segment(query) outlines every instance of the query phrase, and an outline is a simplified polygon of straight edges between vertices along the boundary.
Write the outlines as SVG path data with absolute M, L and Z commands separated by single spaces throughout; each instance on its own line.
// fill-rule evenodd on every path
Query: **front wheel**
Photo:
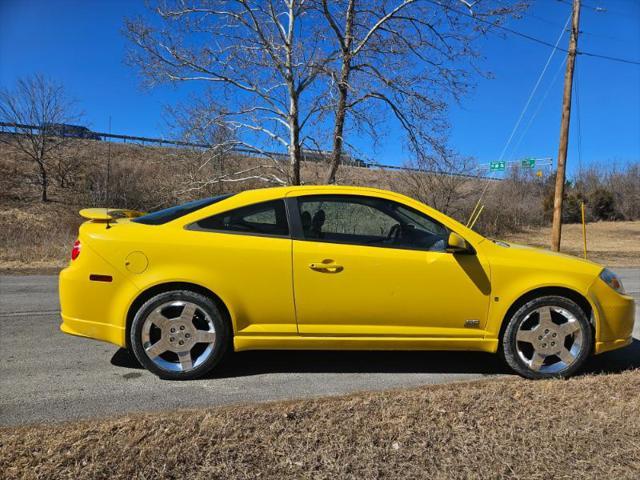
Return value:
M 177 290 L 159 294 L 144 303 L 135 316 L 131 325 L 130 340 L 133 352 L 140 363 L 150 371 L 162 378 L 168 379 L 183 380 L 199 378 L 213 369 L 220 361 L 226 352 L 230 334 L 228 325 L 217 306 L 210 298 L 188 290 Z
M 518 309 L 510 318 L 502 338 L 502 352 L 505 360 L 510 367 L 525 378 L 539 379 L 570 376 L 582 366 L 591 353 L 593 341 L 592 328 L 583 310 L 574 302 L 564 297 L 554 296 L 543 296 L 530 301 Z

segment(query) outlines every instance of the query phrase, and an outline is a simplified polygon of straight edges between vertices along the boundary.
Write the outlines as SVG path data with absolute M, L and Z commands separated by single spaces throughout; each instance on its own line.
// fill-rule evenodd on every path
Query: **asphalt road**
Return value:
M 379 390 L 474 379 L 509 373 L 495 355 L 466 352 L 247 352 L 235 354 L 209 379 L 185 382 L 162 381 L 140 367 L 126 351 L 105 343 L 64 335 L 59 330 L 57 276 L 0 276 L 0 425 L 10 425 L 101 417 L 139 411 L 159 411 L 178 408 L 232 404 L 320 396 L 367 390 Z M 601 355 L 590 360 L 587 371 L 615 371 L 640 366 L 640 340 L 622 350 Z M 626 289 L 640 302 L 640 269 L 616 269 L 623 277 Z M 640 339 L 640 324 L 637 312 L 635 336 Z

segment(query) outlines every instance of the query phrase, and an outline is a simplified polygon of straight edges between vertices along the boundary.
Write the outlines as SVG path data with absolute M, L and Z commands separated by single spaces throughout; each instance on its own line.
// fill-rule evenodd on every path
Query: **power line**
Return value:
M 603 12 L 607 9 L 604 8 L 591 5 L 586 5 L 588 4 L 581 3 L 581 6 L 598 12 Z M 558 2 L 570 5 L 572 5 L 571 1 L 565 0 L 557 0 Z
M 529 106 L 535 95 L 544 75 L 545 74 L 554 55 L 557 47 L 561 40 L 571 19 L 571 15 L 569 15 L 565 24 L 562 28 L 553 49 L 552 49 L 548 58 L 523 108 L 499 157 L 498 161 L 502 161 L 503 158 Z
M 581 55 L 609 60 L 629 64 L 640 65 L 640 61 L 631 60 L 622 58 L 609 56 L 600 54 L 590 53 L 592 52 L 576 51 L 577 55 Z
M 569 15 L 565 24 L 561 30 L 555 45 L 551 45 L 552 49 L 548 58 L 518 118 L 501 152 L 498 162 L 502 161 L 503 158 L 528 108 L 553 57 L 571 19 L 573 15 Z M 490 184 L 488 180 L 480 195 L 467 223 L 469 226 L 478 208 L 482 209 L 480 204 L 486 193 Z
M 633 40 L 627 38 L 623 38 L 615 36 L 598 33 L 592 31 L 588 31 L 581 29 L 579 33 L 581 35 L 585 35 L 589 37 L 599 38 L 626 45 Z M 552 25 L 557 27 L 561 26 L 561 23 L 536 15 L 532 13 L 527 13 L 527 17 L 549 25 Z
M 582 7 L 586 9 L 591 10 L 598 13 L 609 13 L 626 17 L 630 14 L 620 11 L 616 10 L 612 10 L 607 7 L 603 7 L 599 6 L 581 3 Z M 558 2 L 563 3 L 569 5 L 573 4 L 568 0 L 557 0 Z
M 534 122 L 538 114 L 541 110 L 559 75 L 562 69 L 566 62 L 566 58 L 560 62 L 554 75 L 536 109 L 530 118 L 527 124 L 516 145 L 512 150 L 512 158 L 516 157 L 519 152 L 519 148 L 521 144 Z
M 579 85 L 579 68 L 575 74 L 575 81 L 573 85 L 576 103 L 576 109 L 578 137 L 578 154 L 579 170 L 582 171 L 582 134 L 581 115 L 580 108 Z
M 528 108 L 553 57 L 556 51 L 556 48 L 564 35 L 567 26 L 571 18 L 571 14 L 568 18 L 566 23 L 561 30 L 558 38 L 528 98 L 504 146 L 499 158 L 498 162 L 501 162 Z M 489 178 L 487 178 L 487 182 L 482 190 L 480 195 L 466 225 L 471 225 L 473 217 L 480 214 L 478 210 L 483 208 L 480 204 L 486 193 L 490 184 Z
M 596 37 L 605 39 L 616 42 L 623 43 L 627 44 L 630 40 L 594 32 L 588 31 L 582 29 L 579 31 L 580 35 L 586 35 L 592 37 Z M 560 27 L 561 23 L 537 15 L 532 13 L 527 13 L 527 17 L 549 25 Z
M 527 13 L 528 18 L 533 18 L 544 23 L 558 27 L 562 25 L 560 23 L 553 20 L 550 20 L 546 18 L 542 17 L 539 16 L 532 13 Z
M 512 34 L 546 46 L 563 52 L 568 53 L 567 49 L 557 46 L 555 46 L 549 42 L 515 30 L 510 28 L 471 14 L 465 12 L 441 3 L 436 0 L 424 0 L 427 2 L 442 8 L 472 19 L 475 21 L 486 24 L 499 29 L 503 30 Z M 614 61 L 629 64 L 640 65 L 640 61 L 633 60 L 605 55 L 582 51 L 576 51 L 576 55 L 582 55 Z

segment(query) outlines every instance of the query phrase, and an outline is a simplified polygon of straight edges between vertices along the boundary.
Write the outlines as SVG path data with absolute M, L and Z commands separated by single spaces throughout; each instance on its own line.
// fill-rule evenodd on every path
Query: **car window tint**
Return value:
M 422 213 L 399 204 L 397 204 L 397 213 L 406 219 L 408 223 L 413 223 L 415 227 L 420 229 L 428 233 L 439 236 L 446 237 L 448 236 L 448 230 L 442 225 L 436 222 Z
M 321 200 L 319 201 L 302 201 L 300 205 L 305 237 L 314 238 L 323 238 L 330 234 L 360 236 L 383 237 L 396 222 L 392 217 L 365 204 L 339 200 Z M 305 221 L 308 217 L 309 221 Z
M 436 251 L 445 251 L 448 232 L 446 228 L 420 212 L 392 201 L 372 197 L 325 195 L 302 197 L 298 201 L 304 238 L 310 240 L 398 248 L 418 249 Z
M 289 232 L 285 206 L 283 200 L 275 200 L 247 206 L 246 206 L 212 216 L 197 222 L 198 229 L 220 231 L 239 232 L 251 234 L 257 234 L 283 236 L 287 236 Z
M 134 219 L 133 222 L 151 225 L 159 225 L 164 224 L 196 211 L 200 209 L 218 202 L 232 196 L 232 194 L 227 194 L 214 197 L 193 201 L 180 205 L 156 211 Z

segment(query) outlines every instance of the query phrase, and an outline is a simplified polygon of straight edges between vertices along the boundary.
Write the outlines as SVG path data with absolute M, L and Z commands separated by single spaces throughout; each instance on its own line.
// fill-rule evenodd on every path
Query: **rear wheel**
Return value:
M 509 320 L 502 339 L 502 352 L 505 360 L 511 368 L 524 377 L 535 379 L 570 376 L 580 368 L 591 353 L 593 340 L 592 328 L 583 310 L 574 302 L 564 297 L 554 296 L 543 296 L 535 299 L 520 307 Z
M 217 306 L 210 298 L 188 290 L 178 290 L 158 294 L 143 304 L 134 317 L 131 328 L 130 341 L 134 353 L 139 362 L 154 374 L 166 379 L 193 379 L 201 377 L 213 369 L 220 361 L 226 352 L 230 336 L 229 327 Z

